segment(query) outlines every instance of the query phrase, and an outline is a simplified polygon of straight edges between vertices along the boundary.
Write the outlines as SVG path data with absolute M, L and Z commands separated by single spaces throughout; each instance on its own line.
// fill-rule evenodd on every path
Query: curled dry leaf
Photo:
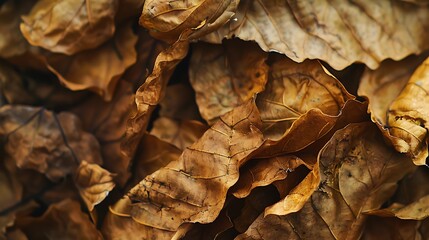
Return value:
M 281 156 L 265 159 L 257 159 L 250 161 L 244 166 L 240 170 L 240 176 L 238 181 L 231 189 L 233 195 L 238 198 L 242 198 L 247 197 L 254 188 L 262 186 L 266 186 L 276 181 L 285 179 L 288 175 L 288 173 L 295 171 L 298 167 L 302 165 L 307 165 L 304 161 L 298 157 L 293 155 L 285 155 Z
M 364 72 L 359 84 L 358 95 L 365 97 L 369 100 L 368 107 L 368 111 L 371 115 L 372 121 L 376 123 L 378 127 L 383 127 L 387 126 L 387 112 L 390 106 L 400 93 L 407 83 L 412 74 L 425 58 L 422 54 L 421 56 L 410 56 L 400 61 L 386 60 L 381 63 L 380 67 L 375 70 L 367 69 Z
M 382 137 L 374 125 L 367 123 L 349 124 L 346 128 L 336 132 L 332 138 L 321 151 L 319 155 L 320 172 L 321 178 L 318 190 L 314 192 L 310 199 L 299 212 L 283 216 L 269 215 L 265 217 L 261 215 L 249 228 L 244 234 L 239 236 L 238 239 L 274 239 L 286 236 L 290 239 L 357 239 L 361 234 L 363 225 L 367 216 L 363 213 L 370 210 L 378 209 L 394 192 L 397 181 L 414 168 L 404 155 L 393 152 L 384 142 Z
M 132 108 L 134 98 L 133 87 L 131 83 L 124 81 L 120 81 L 110 102 L 106 102 L 98 96 L 95 95 L 69 111 L 74 113 L 80 117 L 84 129 L 94 135 L 100 143 L 102 158 L 103 156 L 103 167 L 111 172 L 116 173 L 115 180 L 122 187 L 130 176 L 129 169 L 131 158 L 122 154 L 120 147 L 121 142 L 125 134 L 126 126 L 126 122 L 128 118 L 130 109 Z
M 137 37 L 133 32 L 130 22 L 120 27 L 113 38 L 97 48 L 83 51 L 71 56 L 61 54 L 45 53 L 43 57 L 49 70 L 54 73 L 65 86 L 73 91 L 86 89 L 91 90 L 102 96 L 107 101 L 111 100 L 113 94 L 118 81 L 120 77 L 128 67 L 135 63 L 136 59 L 136 51 L 134 47 L 137 41 Z
M 196 39 L 220 27 L 224 24 L 233 16 L 239 2 L 239 0 L 229 0 L 223 1 L 207 0 L 185 1 L 149 0 L 150 1 L 145 1 L 139 23 L 144 27 L 150 31 L 151 35 L 155 37 L 171 43 L 176 41 L 184 30 L 199 28 L 191 35 L 191 39 Z
M 78 202 L 67 199 L 57 203 L 52 204 L 42 216 L 38 217 L 23 217 L 17 222 L 17 226 L 28 236 L 30 236 L 35 239 L 102 239 L 102 235 L 98 231 L 93 223 L 89 219 L 89 217 L 82 212 L 80 208 L 80 204 Z
M 14 160 L 19 168 L 28 169 L 32 169 L 44 174 L 50 179 L 56 181 L 74 171 L 81 160 L 85 160 L 91 163 L 96 163 L 100 164 L 102 160 L 100 155 L 98 142 L 92 135 L 82 130 L 81 125 L 77 117 L 73 114 L 64 112 L 59 114 L 40 108 L 16 105 L 6 105 L 0 108 L 0 135 L 4 137 L 6 141 L 4 147 L 6 154 Z
M 263 91 L 268 77 L 268 67 L 265 62 L 268 55 L 259 48 L 256 43 L 239 41 L 225 41 L 223 45 L 214 45 L 203 43 L 195 46 L 192 53 L 189 71 L 189 79 L 196 94 L 196 100 L 202 117 L 208 122 L 212 124 L 217 118 L 230 111 L 235 107 L 249 100 L 256 94 Z
M 355 62 L 363 62 L 372 69 L 376 68 L 381 61 L 388 58 L 399 60 L 412 53 L 418 53 L 429 47 L 427 40 L 428 36 L 427 30 L 429 21 L 428 6 L 417 6 L 396 1 L 371 2 L 365 1 L 356 2 L 340 1 L 317 1 L 313 2 L 303 1 L 273 1 L 241 0 L 234 19 L 215 32 L 204 37 L 208 42 L 220 43 L 224 37 L 228 38 L 237 37 L 244 40 L 254 40 L 266 51 L 273 51 L 283 53 L 294 61 L 301 62 L 307 58 L 324 60 L 336 69 L 342 69 Z
M 2 212 L 6 209 L 16 204 L 21 200 L 23 193 L 23 188 L 22 184 L 18 180 L 16 174 L 17 174 L 16 170 L 14 166 L 10 166 L 2 157 L 0 164 L 0 191 L 2 196 L 0 199 L 0 213 L 1 211 L 0 218 L 0 238 L 6 232 L 6 228 L 12 226 L 15 218 L 15 217 L 13 212 Z
M 152 129 L 150 133 L 158 138 L 175 146 L 179 149 L 184 150 L 198 140 L 209 127 L 205 125 L 198 121 L 190 120 L 175 120 L 165 117 L 161 117 L 154 121 Z
M 429 97 L 428 93 L 429 87 L 429 58 L 427 58 L 417 69 L 413 74 L 404 88 L 396 99 L 391 104 L 387 113 L 387 122 L 390 134 L 396 137 L 396 139 L 392 139 L 395 149 L 400 152 L 404 152 L 409 154 L 416 165 L 425 165 L 428 154 L 428 145 L 429 139 L 427 135 L 428 128 L 427 123 L 429 120 L 429 114 L 427 106 L 429 103 Z
M 366 214 L 368 214 L 385 217 L 395 217 L 400 219 L 411 220 L 422 220 L 429 217 L 429 188 L 419 187 L 419 185 L 423 184 L 429 181 L 429 171 L 424 167 L 419 167 L 414 173 L 409 176 L 405 177 L 400 183 L 397 191 L 395 195 L 391 200 L 392 204 L 391 204 L 386 208 L 371 211 Z
M 346 91 L 340 82 L 327 72 L 318 61 L 314 61 L 308 60 L 302 63 L 296 63 L 284 57 L 276 57 L 270 69 L 269 79 L 265 91 L 258 95 L 257 100 L 257 104 L 260 111 L 263 124 L 263 131 L 264 135 L 267 140 L 261 150 L 263 156 L 284 153 L 294 152 L 304 148 L 327 133 L 334 125 L 344 106 L 347 100 L 352 100 L 354 97 Z
M 167 83 L 177 64 L 187 55 L 189 47 L 188 36 L 190 32 L 188 30 L 179 40 L 159 54 L 156 59 L 152 73 L 149 75 L 144 84 L 139 87 L 135 95 L 135 100 L 136 106 L 132 109 L 131 114 L 128 120 L 125 138 L 121 143 L 121 148 L 124 154 L 129 157 L 133 156 L 140 140 L 146 131 L 147 126 L 152 112 L 163 97 L 165 93 Z
M 87 206 L 89 211 L 93 210 L 95 205 L 96 205 L 103 201 L 114 187 L 113 176 L 110 172 L 102 168 L 97 164 L 89 163 L 85 161 L 82 161 L 76 171 L 74 175 L 74 180 L 77 187 L 82 198 Z
M 223 207 L 228 189 L 238 180 L 238 168 L 245 163 L 251 153 L 261 145 L 263 141 L 262 134 L 259 129 L 260 125 L 259 114 L 253 100 L 249 102 L 236 108 L 224 116 L 214 125 L 196 142 L 185 150 L 178 160 L 171 162 L 165 167 L 148 176 L 130 191 L 127 195 L 133 203 L 130 207 L 131 211 L 125 214 L 131 215 L 134 220 L 144 225 L 170 231 L 176 231 L 182 223 L 209 223 L 215 220 Z
M 22 32 L 28 42 L 35 46 L 40 46 L 50 51 L 70 55 L 77 53 L 83 50 L 91 49 L 99 46 L 112 36 L 115 30 L 114 18 L 118 4 L 117 0 L 85 0 L 69 0 L 61 1 L 41 0 L 36 3 L 28 15 L 22 17 L 23 21 L 20 26 Z
M 22 54 L 26 51 L 28 47 L 28 43 L 22 35 L 19 29 L 19 25 L 21 21 L 20 15 L 25 13 L 31 9 L 33 2 L 31 1 L 20 0 L 16 1 L 12 0 L 8 0 L 3 3 L 0 7 L 0 33 L 2 37 L 0 39 L 0 57 L 5 58 L 9 58 L 18 55 Z

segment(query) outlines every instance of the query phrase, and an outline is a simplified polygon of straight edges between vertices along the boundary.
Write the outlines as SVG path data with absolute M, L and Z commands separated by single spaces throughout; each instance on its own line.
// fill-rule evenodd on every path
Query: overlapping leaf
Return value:
M 394 0 L 375 2 L 362 1 L 358 2 L 332 1 L 316 1 L 312 2 L 304 1 L 281 1 L 241 0 L 233 21 L 229 22 L 217 31 L 205 37 L 207 41 L 220 44 L 224 37 L 229 38 L 236 37 L 246 40 L 254 40 L 266 51 L 274 51 L 282 53 L 297 62 L 301 62 L 308 58 L 324 60 L 336 69 L 342 69 L 354 62 L 362 62 L 374 70 L 382 60 L 389 58 L 397 60 L 401 59 L 412 53 L 417 53 L 429 48 L 428 42 L 424 40 L 429 37 L 427 32 L 429 16 L 427 12 L 429 6 L 418 6 Z
M 23 16 L 23 22 L 20 26 L 22 32 L 26 39 L 33 45 L 42 47 L 50 51 L 70 55 L 74 54 L 83 50 L 91 49 L 99 46 L 112 36 L 115 30 L 114 18 L 118 4 L 117 0 L 104 0 L 100 1 L 88 0 L 71 0 L 59 1 L 41 0 L 34 5 L 31 11 L 27 16 Z
M 396 187 L 396 182 L 412 169 L 411 165 L 403 155 L 394 152 L 384 144 L 382 136 L 373 125 L 366 123 L 349 125 L 345 128 L 336 132 L 332 138 L 319 154 L 321 180 L 318 190 L 314 192 L 310 199 L 299 212 L 283 216 L 270 215 L 265 217 L 261 215 L 239 239 L 271 239 L 288 237 L 288 239 L 354 239 L 360 237 L 366 216 L 363 212 L 379 208 L 393 193 Z

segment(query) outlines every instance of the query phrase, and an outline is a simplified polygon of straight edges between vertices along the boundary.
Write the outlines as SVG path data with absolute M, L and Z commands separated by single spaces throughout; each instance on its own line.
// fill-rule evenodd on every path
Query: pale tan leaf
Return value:
M 97 47 L 103 43 L 112 36 L 115 30 L 114 18 L 118 4 L 117 0 L 103 0 L 99 1 L 89 0 L 69 0 L 61 1 L 41 0 L 36 3 L 28 15 L 22 17 L 23 21 L 20 26 L 22 32 L 26 39 L 33 45 L 42 47 L 50 51 L 71 55 L 81 51 Z
M 418 53 L 429 47 L 427 29 L 429 24 L 428 6 L 418 6 L 394 0 L 384 1 L 356 1 L 352 2 L 339 0 L 333 1 L 288 1 L 274 0 L 270 1 L 252 0 L 242 0 L 232 21 L 230 21 L 217 31 L 204 37 L 208 41 L 214 43 L 220 43 L 223 38 L 230 38 L 234 36 L 244 40 L 254 40 L 266 51 L 273 51 L 283 53 L 294 61 L 301 62 L 307 59 L 321 59 L 336 69 L 342 69 L 355 62 L 362 62 L 372 69 L 376 68 L 382 60 L 389 58 L 399 60 L 413 53 Z

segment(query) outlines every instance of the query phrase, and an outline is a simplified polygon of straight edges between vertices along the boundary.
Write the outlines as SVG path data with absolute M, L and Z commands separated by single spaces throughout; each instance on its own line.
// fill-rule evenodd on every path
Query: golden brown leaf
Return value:
M 73 91 L 86 89 L 91 90 L 102 96 L 107 101 L 111 100 L 113 94 L 118 81 L 120 77 L 128 67 L 135 63 L 136 59 L 136 51 L 134 47 L 137 41 L 137 37 L 133 32 L 130 24 L 126 24 L 120 27 L 113 38 L 97 48 L 83 51 L 71 56 L 61 54 L 45 53 L 44 57 L 49 70 L 54 73 L 65 86 Z
M 114 18 L 117 8 L 118 2 L 115 0 L 103 0 L 99 1 L 89 0 L 69 0 L 61 1 L 41 0 L 36 3 L 28 15 L 22 17 L 23 22 L 20 26 L 22 32 L 25 37 L 32 45 L 42 47 L 50 51 L 71 55 L 81 51 L 91 49 L 99 46 L 112 36 L 115 30 Z
M 21 21 L 20 15 L 25 13 L 31 9 L 33 2 L 31 1 L 20 0 L 16 1 L 12 0 L 8 0 L 3 3 L 0 7 L 0 33 L 2 37 L 0 39 L 0 57 L 5 58 L 9 58 L 18 55 L 22 54 L 26 51 L 28 47 L 28 43 L 22 35 L 19 29 L 19 25 Z
M 52 239 L 50 240 L 59 239 L 102 239 L 102 235 L 98 231 L 95 226 L 81 210 L 79 202 L 67 199 L 58 203 L 52 204 L 42 216 L 38 217 L 26 217 L 19 220 L 17 224 L 27 236 L 31 236 L 34 239 Z
M 254 188 L 262 186 L 266 186 L 276 181 L 285 179 L 288 175 L 288 173 L 295 171 L 299 166 L 307 164 L 303 160 L 296 156 L 292 155 L 284 155 L 282 156 L 274 157 L 266 159 L 257 159 L 250 161 L 244 166 L 240 170 L 240 176 L 238 181 L 231 189 L 233 195 L 238 198 L 242 198 L 247 197 Z
M 399 61 L 387 60 L 381 63 L 380 67 L 375 70 L 366 69 L 360 81 L 358 92 L 359 95 L 365 97 L 369 100 L 368 111 L 371 115 L 372 122 L 376 122 L 378 126 L 383 127 L 387 126 L 387 113 L 390 106 L 395 99 L 400 93 L 407 83 L 412 74 L 425 58 L 424 56 L 411 56 Z
M 217 118 L 230 111 L 235 107 L 245 102 L 250 99 L 256 94 L 263 91 L 268 77 L 268 66 L 264 63 L 268 55 L 259 48 L 255 43 L 239 41 L 228 41 L 221 45 L 214 45 L 202 43 L 194 47 L 192 54 L 189 71 L 189 79 L 196 93 L 196 99 L 201 115 L 208 123 L 212 124 Z
M 112 172 L 118 174 L 115 178 L 115 181 L 122 187 L 130 176 L 129 167 L 131 159 L 121 153 L 120 145 L 125 133 L 127 120 L 132 107 L 134 98 L 133 87 L 131 83 L 124 81 L 120 81 L 110 102 L 106 102 L 98 96 L 95 95 L 72 109 L 70 111 L 74 113 L 80 117 L 84 129 L 94 135 L 100 143 L 102 158 L 103 156 L 103 167 Z
M 96 163 L 100 164 L 102 160 L 100 155 L 98 142 L 92 135 L 82 130 L 80 123 L 77 117 L 70 113 L 64 112 L 57 114 L 44 109 L 17 105 L 6 105 L 0 108 L 0 135 L 6 137 L 6 142 L 4 147 L 6 154 L 14 160 L 19 168 L 28 169 L 32 169 L 44 174 L 50 179 L 56 181 L 65 176 L 73 172 L 77 167 L 80 161 L 85 160 L 91 163 Z
M 114 188 L 115 184 L 113 181 L 114 174 L 112 174 L 108 171 L 102 168 L 97 164 L 89 163 L 85 161 L 82 161 L 76 171 L 74 175 L 74 180 L 81 196 L 89 210 L 90 211 L 94 210 L 94 206 L 98 204 L 104 200 L 112 189 Z
M 152 73 L 149 75 L 144 84 L 139 87 L 136 93 L 135 100 L 136 105 L 133 109 L 127 123 L 126 135 L 124 141 L 122 141 L 121 146 L 122 152 L 129 157 L 133 156 L 140 140 L 146 131 L 147 126 L 152 112 L 164 96 L 167 83 L 176 66 L 186 55 L 189 47 L 188 36 L 189 32 L 187 32 L 179 40 L 159 54 L 156 59 Z
M 396 99 L 391 104 L 387 113 L 387 121 L 390 134 L 397 138 L 392 140 L 396 150 L 400 152 L 407 153 L 412 157 L 413 162 L 417 165 L 425 165 L 428 154 L 428 143 L 429 139 L 427 135 L 428 130 L 426 124 L 429 120 L 429 114 L 428 110 L 429 98 L 428 92 L 429 88 L 429 58 L 427 58 L 417 69 L 413 74 L 404 88 Z
M 216 1 L 212 0 L 176 1 L 159 0 L 148 0 L 150 1 L 145 1 L 139 23 L 150 31 L 151 35 L 155 37 L 171 43 L 176 41 L 184 30 L 198 28 L 198 30 L 193 33 L 190 38 L 195 39 L 219 28 L 233 16 L 239 2 L 239 0 Z
M 367 217 L 363 213 L 370 210 L 377 209 L 393 194 L 396 187 L 396 182 L 409 172 L 413 167 L 404 155 L 392 151 L 384 142 L 382 137 L 373 124 L 366 123 L 350 124 L 345 128 L 336 132 L 332 138 L 319 154 L 320 171 L 321 179 L 318 190 L 314 192 L 310 199 L 299 212 L 283 216 L 269 215 L 265 217 L 261 215 L 239 239 L 274 239 L 278 238 L 299 239 L 357 239 L 361 234 L 364 222 Z
M 264 135 L 267 140 L 261 150 L 263 156 L 294 152 L 304 148 L 327 133 L 334 125 L 344 106 L 346 101 L 355 98 L 349 94 L 339 81 L 323 68 L 319 62 L 308 60 L 302 63 L 296 63 L 286 58 L 277 56 L 270 70 L 269 80 L 266 86 L 266 90 L 257 96 L 257 102 L 258 108 L 260 111 L 263 124 L 263 131 Z
M 381 61 L 388 58 L 399 60 L 412 53 L 418 53 L 428 48 L 428 33 L 425 29 L 429 26 L 428 6 L 417 6 L 392 0 L 379 2 L 369 1 L 350 2 L 346 1 L 275 1 L 241 0 L 234 20 L 229 22 L 217 31 L 205 37 L 207 41 L 214 43 L 220 43 L 224 37 L 228 38 L 237 37 L 244 40 L 254 40 L 266 51 L 274 51 L 282 53 L 297 62 L 301 62 L 308 58 L 324 60 L 336 69 L 342 69 L 355 62 L 363 62 L 372 69 L 376 68 Z
M 184 150 L 198 140 L 209 127 L 205 125 L 198 121 L 190 120 L 175 120 L 165 117 L 161 117 L 154 121 L 152 131 L 149 133 L 157 137 L 161 140 L 171 144 L 175 146 L 179 149 Z
M 260 121 L 258 112 L 253 100 L 245 104 L 236 108 L 224 116 L 214 125 L 195 143 L 184 151 L 178 160 L 171 162 L 165 167 L 148 176 L 136 186 L 127 194 L 133 202 L 129 214 L 136 221 L 144 225 L 175 232 L 182 223 L 209 223 L 216 219 L 223 206 L 228 189 L 238 180 L 238 168 L 245 163 L 251 153 L 263 143 L 262 133 L 259 131 Z

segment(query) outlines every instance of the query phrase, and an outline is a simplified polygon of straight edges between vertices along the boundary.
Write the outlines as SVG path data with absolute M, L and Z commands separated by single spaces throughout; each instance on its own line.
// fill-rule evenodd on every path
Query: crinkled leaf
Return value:
M 387 113 L 387 122 L 390 134 L 398 139 L 392 139 L 396 150 L 400 152 L 404 152 L 409 154 L 416 165 L 425 165 L 428 154 L 428 143 L 429 139 L 427 135 L 428 130 L 426 125 L 429 120 L 429 114 L 428 110 L 429 98 L 428 92 L 429 88 L 429 58 L 427 58 L 417 69 L 413 74 L 404 88 L 396 99 L 391 104 Z
M 261 215 L 239 239 L 273 239 L 277 238 L 300 239 L 355 239 L 360 237 L 366 216 L 363 212 L 379 208 L 394 192 L 396 186 L 396 182 L 409 172 L 413 167 L 404 155 L 392 151 L 384 142 L 382 137 L 374 125 L 366 123 L 350 124 L 345 128 L 336 132 L 332 138 L 320 152 L 319 157 L 321 180 L 318 190 L 314 192 L 310 199 L 299 212 L 283 216 L 269 215 L 265 217 Z
M 49 207 L 43 215 L 39 217 L 25 217 L 19 220 L 17 224 L 27 236 L 31 236 L 31 238 L 36 239 L 102 239 L 102 235 L 98 231 L 93 223 L 89 219 L 89 217 L 82 212 L 79 202 L 67 199 L 49 206 Z
M 221 45 L 214 45 L 203 43 L 196 45 L 193 49 L 189 71 L 189 75 L 190 81 L 196 93 L 196 99 L 201 115 L 207 122 L 212 123 L 219 117 L 230 111 L 235 107 L 245 102 L 251 98 L 257 93 L 263 91 L 268 77 L 268 67 L 265 62 L 268 55 L 259 48 L 255 43 L 238 41 L 228 41 Z
M 3 212 L 6 209 L 16 204 L 20 201 L 23 196 L 23 186 L 18 180 L 17 176 L 16 167 L 12 166 L 5 161 L 2 156 L 0 167 L 0 191 L 2 196 L 0 199 L 0 212 L 2 212 L 0 216 L 0 236 L 6 232 L 6 228 L 14 224 L 13 223 L 16 215 L 12 212 Z
M 23 21 L 20 26 L 22 32 L 26 39 L 33 45 L 42 47 L 50 51 L 70 55 L 74 54 L 83 50 L 91 49 L 99 46 L 112 36 L 115 30 L 114 18 L 118 4 L 117 0 L 84 0 L 67 0 L 61 1 L 41 0 L 36 3 L 28 15 L 22 17 Z
M 266 186 L 276 181 L 282 180 L 286 178 L 290 172 L 295 171 L 298 167 L 302 165 L 307 165 L 304 161 L 298 157 L 293 155 L 285 155 L 281 156 L 265 159 L 257 159 L 250 161 L 244 166 L 240 170 L 240 177 L 238 181 L 231 189 L 233 195 L 238 198 L 242 198 L 247 197 L 254 188 L 262 186 Z
M 127 194 L 133 202 L 129 213 L 135 221 L 145 225 L 175 232 L 181 224 L 189 222 L 209 223 L 216 219 L 223 206 L 228 189 L 238 180 L 238 169 L 248 158 L 250 154 L 262 144 L 262 134 L 258 128 L 260 124 L 259 114 L 253 100 L 236 108 L 224 116 L 203 135 L 196 143 L 184 150 L 179 159 L 170 163 L 165 167 L 148 176 L 136 186 Z
M 95 205 L 96 205 L 103 201 L 107 196 L 110 191 L 114 188 L 115 184 L 113 181 L 113 174 L 106 170 L 102 168 L 97 164 L 89 163 L 85 161 L 82 161 L 76 171 L 74 175 L 74 180 L 81 196 L 87 206 L 89 211 L 93 210 Z
M 80 161 L 85 160 L 91 163 L 96 163 L 100 164 L 102 161 L 99 150 L 99 145 L 96 139 L 90 134 L 82 130 L 81 125 L 77 117 L 70 113 L 64 112 L 57 114 L 44 109 L 18 105 L 5 105 L 0 110 L 0 133 L 6 140 L 4 148 L 6 153 L 14 160 L 19 168 L 28 169 L 33 169 L 44 174 L 50 179 L 55 181 L 73 172 L 77 167 Z
M 206 0 L 180 1 L 154 0 L 148 0 L 150 1 L 145 1 L 139 23 L 144 27 L 148 29 L 153 36 L 168 42 L 173 42 L 177 40 L 184 30 L 198 28 L 191 36 L 191 39 L 195 39 L 217 29 L 224 24 L 233 16 L 239 2 L 239 0 L 228 0 L 224 1 Z
M 159 115 L 162 117 L 166 117 L 179 120 L 203 120 L 199 113 L 197 105 L 195 101 L 195 93 L 189 83 L 180 83 L 168 86 L 167 86 L 165 95 L 164 99 L 160 103 L 160 108 Z
M 386 114 L 391 104 L 400 93 L 407 83 L 412 74 L 425 58 L 422 56 L 410 56 L 400 61 L 386 60 L 376 70 L 366 69 L 360 81 L 358 92 L 359 95 L 365 97 L 369 100 L 368 111 L 371 115 L 372 122 L 376 122 L 378 126 L 383 127 L 387 126 L 387 116 Z
M 107 101 L 111 100 L 113 94 L 118 81 L 120 77 L 128 67 L 135 63 L 136 59 L 136 51 L 134 47 L 137 41 L 137 37 L 133 32 L 130 24 L 125 24 L 119 28 L 114 37 L 97 48 L 80 52 L 74 55 L 69 56 L 61 54 L 45 53 L 43 57 L 46 62 L 48 69 L 55 74 L 66 87 L 72 90 L 80 90 L 87 89 L 95 92 L 103 97 Z
M 146 131 L 147 126 L 152 112 L 164 96 L 167 83 L 177 64 L 185 57 L 188 52 L 189 45 L 187 37 L 189 33 L 188 31 L 184 36 L 172 45 L 163 51 L 157 56 L 152 73 L 147 78 L 143 85 L 139 87 L 135 95 L 135 107 L 131 110 L 131 115 L 128 120 L 125 139 L 122 141 L 121 146 L 122 152 L 131 158 L 134 154 L 140 140 Z
M 419 221 L 415 221 L 409 220 L 408 221 L 392 218 L 384 218 L 372 216 L 367 219 L 361 240 L 401 240 L 406 239 L 415 240 L 424 239 L 419 232 L 418 229 L 420 225 Z
M 302 63 L 296 63 L 286 58 L 276 56 L 275 60 L 271 67 L 269 78 L 265 91 L 258 95 L 257 100 L 258 109 L 260 110 L 263 124 L 263 131 L 264 135 L 267 139 L 261 151 L 265 151 L 264 156 L 269 155 L 292 152 L 300 150 L 304 148 L 327 133 L 334 125 L 336 120 L 347 100 L 355 98 L 346 91 L 340 82 L 331 75 L 316 61 L 312 61 L 308 60 Z
M 228 38 L 237 37 L 244 40 L 254 40 L 266 51 L 273 51 L 283 53 L 294 61 L 301 62 L 308 58 L 324 60 L 336 69 L 342 69 L 355 62 L 362 62 L 372 69 L 376 68 L 382 60 L 389 58 L 397 60 L 401 59 L 412 53 L 418 53 L 429 48 L 428 37 L 429 17 L 428 12 L 429 6 L 417 6 L 392 0 L 379 2 L 367 1 L 316 1 L 312 2 L 304 1 L 273 1 L 241 0 L 234 20 L 229 22 L 217 31 L 205 37 L 208 42 L 220 43 L 224 37 Z
M 155 136 L 162 140 L 171 144 L 182 150 L 187 148 L 199 139 L 208 128 L 208 126 L 197 121 L 189 120 L 188 121 L 184 120 L 179 121 L 164 117 L 161 117 L 154 121 L 152 131 L 149 133 Z

